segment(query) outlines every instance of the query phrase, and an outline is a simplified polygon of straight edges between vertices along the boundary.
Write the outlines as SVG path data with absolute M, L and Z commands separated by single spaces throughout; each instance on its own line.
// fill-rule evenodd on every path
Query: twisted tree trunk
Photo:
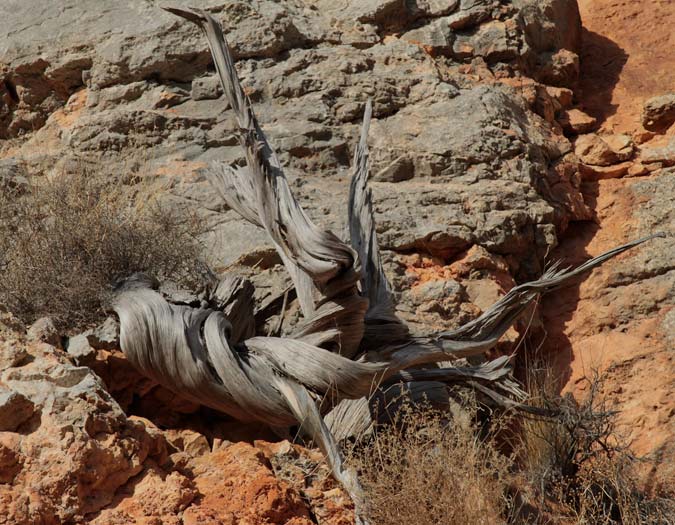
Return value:
M 214 163 L 208 170 L 210 182 L 229 207 L 267 233 L 291 276 L 305 320 L 287 337 L 255 337 L 252 285 L 242 279 L 226 276 L 208 293 L 208 307 L 196 308 L 170 303 L 157 292 L 154 281 L 142 275 L 131 276 L 120 288 L 114 305 L 121 323 L 121 346 L 128 359 L 143 373 L 181 395 L 245 421 L 256 420 L 279 428 L 298 424 L 323 449 L 335 475 L 354 499 L 358 516 L 364 503 L 356 476 L 345 468 L 336 440 L 366 432 L 381 416 L 387 401 L 405 392 L 413 399 L 425 398 L 439 406 L 448 405 L 450 384 L 463 384 L 501 405 L 526 409 L 523 392 L 512 378 L 507 356 L 476 367 L 447 367 L 447 362 L 488 351 L 538 295 L 557 289 L 571 279 L 651 237 L 632 242 L 592 259 L 573 271 L 550 268 L 539 280 L 515 287 L 477 319 L 456 330 L 413 338 L 395 313 L 393 299 L 380 260 L 372 208 L 372 195 L 367 185 L 368 165 L 367 133 L 371 116 L 370 102 L 366 106 L 362 131 L 355 155 L 348 205 L 350 245 L 314 224 L 295 200 L 276 156 L 261 129 L 238 80 L 233 60 L 219 24 L 206 11 L 170 8 L 170 12 L 196 23 L 206 36 L 226 96 L 239 124 L 239 140 L 246 157 L 246 168 Z M 421 368 L 417 365 L 440 363 L 444 366 Z

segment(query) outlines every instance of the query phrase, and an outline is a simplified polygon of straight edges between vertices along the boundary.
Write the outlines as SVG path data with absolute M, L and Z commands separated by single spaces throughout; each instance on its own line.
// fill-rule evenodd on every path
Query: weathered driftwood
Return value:
M 305 213 L 292 194 L 274 151 L 264 136 L 236 74 L 233 60 L 219 24 L 206 12 L 198 10 L 167 9 L 197 24 L 206 36 L 226 96 L 239 124 L 239 140 L 246 157 L 246 168 L 215 164 L 207 171 L 214 188 L 233 210 L 266 231 L 291 276 L 305 320 L 286 337 L 255 336 L 252 286 L 242 279 L 227 276 L 208 293 L 207 306 L 196 308 L 170 303 L 156 290 L 156 283 L 142 275 L 131 276 L 120 288 L 115 305 L 121 324 L 121 348 L 135 367 L 164 386 L 188 398 L 241 419 L 260 421 L 279 428 L 298 424 L 323 449 L 337 479 L 347 488 L 359 509 L 363 502 L 356 475 L 345 469 L 336 440 L 364 433 L 383 417 L 392 400 L 406 392 L 412 399 L 425 399 L 439 406 L 448 405 L 450 385 L 462 384 L 502 405 L 524 408 L 522 391 L 511 376 L 508 357 L 473 367 L 446 366 L 450 361 L 488 351 L 538 295 L 555 289 L 610 258 L 651 238 L 639 239 L 592 259 L 575 270 L 548 269 L 541 279 L 515 287 L 480 317 L 456 330 L 416 338 L 396 316 L 389 284 L 383 271 L 376 236 L 368 177 L 367 134 L 371 116 L 370 102 L 366 106 L 362 131 L 355 153 L 348 205 L 350 244 L 316 226 Z M 441 366 L 418 368 L 439 362 Z

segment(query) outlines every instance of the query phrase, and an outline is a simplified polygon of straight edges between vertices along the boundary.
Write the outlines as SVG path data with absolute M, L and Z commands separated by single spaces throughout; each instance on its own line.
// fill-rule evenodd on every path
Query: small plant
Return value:
M 611 409 L 603 392 L 603 380 L 597 373 L 586 379 L 585 395 L 578 401 L 569 394 L 561 396 L 556 393 L 557 382 L 546 362 L 528 368 L 527 383 L 533 402 L 551 415 L 544 417 L 528 417 L 524 419 L 521 428 L 520 466 L 528 483 L 538 496 L 539 507 L 555 509 L 565 523 L 571 522 L 580 525 L 663 525 L 675 524 L 675 504 L 671 496 L 663 494 L 647 494 L 639 488 L 637 470 L 640 460 L 631 453 L 627 440 L 618 432 L 616 422 L 617 412 Z
M 529 369 L 527 384 L 532 403 L 550 414 L 549 416 L 525 418 L 522 427 L 522 456 L 525 468 L 531 474 L 542 494 L 563 480 L 575 478 L 583 465 L 599 456 L 612 456 L 624 453 L 628 455 L 628 448 L 618 436 L 615 421 L 616 413 L 608 408 L 606 399 L 601 395 L 602 383 L 597 374 L 592 380 L 586 379 L 588 388 L 585 397 L 579 402 L 569 393 L 562 396 L 556 394 L 557 381 L 552 376 L 552 367 L 545 365 Z
M 117 180 L 110 180 L 82 168 L 77 173 L 61 175 L 51 180 L 21 188 L 0 186 L 0 308 L 11 312 L 24 322 L 29 323 L 42 316 L 51 316 L 61 328 L 70 329 L 81 328 L 96 322 L 103 316 L 114 281 L 138 271 L 148 272 L 161 278 L 185 283 L 199 259 L 200 247 L 196 237 L 201 231 L 201 223 L 194 216 L 182 216 L 148 199 L 134 199 L 132 191 Z M 136 204 L 145 200 L 143 207 Z
M 467 409 L 458 410 L 450 419 L 448 414 L 404 403 L 391 425 L 378 427 L 370 441 L 353 449 L 349 460 L 358 471 L 367 503 L 366 515 L 373 525 L 410 525 L 466 524 L 487 525 L 503 523 L 502 514 L 506 511 L 507 501 L 505 496 L 510 476 L 509 472 L 510 460 L 498 451 L 491 431 L 486 438 L 478 438 L 478 429 L 474 421 L 477 409 L 475 404 L 469 404 Z

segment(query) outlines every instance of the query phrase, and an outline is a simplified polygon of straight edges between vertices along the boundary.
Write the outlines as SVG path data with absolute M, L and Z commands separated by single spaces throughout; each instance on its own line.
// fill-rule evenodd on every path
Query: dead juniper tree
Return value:
M 549 292 L 614 256 L 649 239 L 640 239 L 598 256 L 573 270 L 550 267 L 541 278 L 515 287 L 479 317 L 458 329 L 415 338 L 396 316 L 390 288 L 382 268 L 374 224 L 371 192 L 367 186 L 368 170 L 367 138 L 372 106 L 367 104 L 359 143 L 355 151 L 348 206 L 349 242 L 317 227 L 294 198 L 275 153 L 261 129 L 236 74 L 233 59 L 218 22 L 204 10 L 167 9 L 199 26 L 206 37 L 227 99 L 236 116 L 239 129 L 238 137 L 246 159 L 246 167 L 215 164 L 208 169 L 209 180 L 227 205 L 251 223 L 265 230 L 291 277 L 304 318 L 286 337 L 268 337 L 255 335 L 253 286 L 244 279 L 228 275 L 208 288 L 202 308 L 170 303 L 156 289 L 157 282 L 143 275 L 132 276 L 119 287 L 114 307 L 121 321 L 121 349 L 135 367 L 164 386 L 185 397 L 245 421 L 260 421 L 277 428 L 298 425 L 324 452 L 334 474 L 353 498 L 358 516 L 364 502 L 355 474 L 344 467 L 338 441 L 367 432 L 383 415 L 382 407 L 405 392 L 413 401 L 422 398 L 439 407 L 448 405 L 451 385 L 464 385 L 497 405 L 525 408 L 524 393 L 511 376 L 508 356 L 474 367 L 453 365 L 458 359 L 481 354 L 492 347 L 539 294 Z

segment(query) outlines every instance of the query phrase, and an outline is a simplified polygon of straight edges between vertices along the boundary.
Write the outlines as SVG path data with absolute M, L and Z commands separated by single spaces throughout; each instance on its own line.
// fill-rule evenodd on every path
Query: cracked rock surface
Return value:
M 416 252 L 446 263 L 475 245 L 507 259 L 510 271 L 519 280 L 539 275 L 544 255 L 557 244 L 570 222 L 591 218 L 580 191 L 572 147 L 554 118 L 572 102 L 569 88 L 576 80 L 580 26 L 576 2 L 564 0 L 501 2 L 490 0 L 404 0 L 201 1 L 194 6 L 211 9 L 223 23 L 245 88 L 303 206 L 318 223 L 339 233 L 344 230 L 350 162 L 365 101 L 372 97 L 374 109 L 371 137 L 373 187 L 380 241 L 387 250 L 391 279 L 407 279 L 402 253 Z M 42 177 L 91 165 L 97 170 L 157 183 L 157 196 L 169 205 L 189 208 L 205 218 L 210 229 L 205 238 L 216 270 L 239 261 L 248 266 L 273 252 L 264 235 L 225 208 L 199 171 L 215 160 L 234 162 L 243 160 L 234 132 L 233 116 L 219 90 L 204 38 L 196 29 L 146 2 L 106 5 L 89 0 L 20 4 L 0 8 L 0 30 L 9 35 L 0 46 L 0 138 L 0 157 L 19 163 L 26 172 Z M 406 287 L 400 289 L 401 314 L 414 324 L 424 308 Z M 435 315 L 434 324 L 454 322 L 449 316 Z M 271 279 L 262 276 L 256 284 L 268 288 Z M 562 52 L 576 68 L 559 59 Z
M 658 37 L 646 9 L 629 17 L 629 1 L 609 17 L 580 1 L 587 29 L 582 28 L 576 0 L 194 0 L 191 5 L 211 10 L 223 24 L 246 91 L 300 201 L 315 222 L 340 234 L 344 231 L 350 164 L 366 99 L 372 98 L 374 114 L 370 132 L 371 182 L 384 265 L 397 295 L 398 313 L 417 334 L 450 328 L 472 319 L 517 283 L 537 276 L 553 257 L 576 263 L 631 238 L 661 230 L 671 234 L 594 272 L 587 282 L 546 300 L 543 310 L 508 332 L 496 352 L 512 352 L 522 332 L 545 336 L 564 387 L 572 391 L 591 365 L 610 372 L 611 398 L 626 408 L 625 425 L 637 429 L 638 453 L 671 455 L 673 442 L 674 248 L 672 244 L 675 152 L 669 105 L 648 104 L 645 130 L 639 124 L 645 100 L 672 92 L 672 66 L 646 76 L 639 49 L 630 49 L 634 70 L 622 77 L 622 46 Z M 264 429 L 245 426 L 179 398 L 135 373 L 117 348 L 114 330 L 98 330 L 64 342 L 45 328 L 29 340 L 0 325 L 0 525 L 101 524 L 353 524 L 350 501 L 331 479 L 319 454 L 282 440 Z M 162 203 L 196 212 L 211 228 L 204 238 L 212 267 L 253 276 L 259 299 L 271 296 L 287 287 L 277 256 L 263 234 L 237 217 L 211 190 L 201 170 L 214 161 L 241 162 L 232 113 L 221 94 L 205 41 L 197 30 L 148 2 L 8 1 L 0 9 L 0 109 L 0 183 L 15 186 L 84 167 L 151 183 Z M 670 16 L 656 0 L 648 2 L 668 29 Z M 654 80 L 649 86 L 633 85 L 645 77 Z

